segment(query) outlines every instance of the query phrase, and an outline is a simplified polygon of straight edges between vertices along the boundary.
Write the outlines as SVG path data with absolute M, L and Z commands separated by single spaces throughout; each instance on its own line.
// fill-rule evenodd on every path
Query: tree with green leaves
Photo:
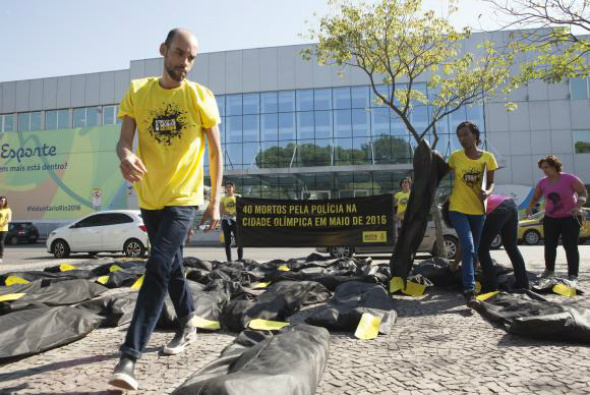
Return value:
M 489 41 L 482 42 L 474 53 L 465 50 L 465 43 L 471 36 L 471 29 L 456 30 L 446 17 L 437 17 L 434 12 L 422 9 L 422 0 L 382 0 L 375 3 L 367 3 L 348 0 L 329 0 L 337 11 L 320 19 L 318 27 L 310 30 L 310 36 L 317 44 L 303 51 L 303 58 L 323 64 L 340 66 L 345 73 L 347 68 L 357 68 L 364 72 L 378 101 L 389 108 L 418 143 L 431 135 L 434 149 L 438 141 L 437 125 L 439 121 L 466 106 L 482 103 L 484 98 L 494 96 L 510 88 L 503 83 L 509 79 L 509 67 L 514 59 L 512 53 L 502 53 Z M 417 106 L 428 106 L 429 118 L 425 126 L 418 128 L 412 118 L 412 113 Z M 439 254 L 443 253 L 440 217 L 435 209 L 435 219 L 437 226 Z M 456 11 L 456 3 L 451 1 L 450 13 Z M 427 93 L 419 87 L 426 82 Z M 379 89 L 384 84 L 387 90 Z
M 513 29 L 518 28 L 527 30 L 511 33 L 512 41 L 509 47 L 516 52 L 525 52 L 529 53 L 526 61 L 521 64 L 521 73 L 514 78 L 517 84 L 533 79 L 539 79 L 549 82 L 558 82 L 567 77 L 578 78 L 586 78 L 590 76 L 590 64 L 587 59 L 590 54 L 590 0 L 482 0 L 493 5 L 495 9 L 509 19 L 503 29 Z

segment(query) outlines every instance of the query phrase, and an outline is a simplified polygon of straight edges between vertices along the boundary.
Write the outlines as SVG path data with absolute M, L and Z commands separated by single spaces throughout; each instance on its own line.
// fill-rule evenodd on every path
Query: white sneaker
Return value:
M 167 344 L 163 349 L 163 353 L 167 355 L 175 355 L 183 352 L 186 346 L 193 342 L 197 339 L 197 332 L 196 328 L 189 322 L 182 330 L 177 332 L 172 341 Z

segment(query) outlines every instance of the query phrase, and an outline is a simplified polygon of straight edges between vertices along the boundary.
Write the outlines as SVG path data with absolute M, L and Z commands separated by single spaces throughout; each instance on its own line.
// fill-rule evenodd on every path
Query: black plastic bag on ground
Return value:
M 390 264 L 392 276 L 406 279 L 412 268 L 415 255 L 423 239 L 428 221 L 428 217 L 432 207 L 438 185 L 447 172 L 448 166 L 440 154 L 432 151 L 427 142 L 422 140 L 415 152 L 413 161 L 414 179 L 408 204 L 404 216 L 404 220 L 400 235 L 397 240 Z
M 285 328 L 275 335 L 268 332 L 243 331 L 234 343 L 226 348 L 219 358 L 194 374 L 172 393 L 172 395 L 240 395 L 248 394 L 265 395 L 314 395 L 325 368 L 329 352 L 329 333 L 325 329 L 302 324 Z
M 39 271 L 28 271 L 24 272 L 12 272 L 0 274 L 0 286 L 7 286 L 7 280 L 11 277 L 14 279 L 20 279 L 31 282 L 42 280 L 46 283 L 78 279 L 91 279 L 97 277 L 90 271 L 83 271 L 76 274 L 68 274 L 67 272 L 59 273 L 54 273 Z
M 296 272 L 290 272 L 276 271 L 267 274 L 264 281 L 267 281 L 273 283 L 278 283 L 284 281 L 313 281 L 321 284 L 331 291 L 335 291 L 338 286 L 345 283 L 353 281 L 369 283 L 378 283 L 378 279 L 375 275 L 357 276 L 349 276 L 333 274 Z
M 235 299 L 229 302 L 222 312 L 221 319 L 222 324 L 229 329 L 236 332 L 240 332 L 247 327 L 249 322 L 254 319 L 259 319 L 279 321 L 284 321 L 290 316 L 297 312 L 303 306 L 327 301 L 331 295 L 330 291 L 320 284 L 316 282 L 298 282 L 284 281 L 273 285 L 254 300 L 244 299 Z
M 214 280 L 205 286 L 201 284 L 190 281 L 188 282 L 195 308 L 194 314 L 198 317 L 208 321 L 219 322 L 223 310 L 230 300 L 233 293 L 237 291 L 233 289 L 240 286 L 238 284 L 221 280 Z M 157 326 L 160 329 L 176 329 L 179 325 L 175 310 L 171 300 L 167 295 Z
M 71 280 L 48 284 L 47 286 L 34 286 L 30 289 L 25 291 L 25 287 L 14 288 L 12 287 L 7 287 L 13 294 L 22 294 L 17 299 L 0 302 L 0 314 L 4 314 L 16 311 L 41 306 L 39 305 L 52 306 L 57 306 L 70 305 L 91 299 L 107 291 L 106 287 L 87 280 Z M 21 292 L 16 292 L 19 288 Z
M 462 288 L 461 271 L 460 269 L 455 272 L 451 271 L 449 262 L 446 259 L 436 258 L 435 259 L 423 261 L 413 266 L 412 273 L 414 275 L 421 275 L 431 281 L 435 287 L 452 288 Z
M 103 318 L 84 310 L 68 306 L 59 307 L 42 307 L 15 312 L 2 316 L 0 323 L 0 361 L 35 354 L 70 343 L 84 337 L 90 332 L 101 324 Z
M 516 295 L 500 292 L 479 303 L 476 309 L 484 318 L 511 333 L 531 338 L 556 341 L 575 342 L 590 344 L 590 310 L 571 306 L 567 306 L 550 301 L 530 291 L 524 294 Z
M 539 279 L 535 281 L 531 288 L 535 292 L 541 294 L 550 294 L 555 292 L 553 290 L 556 285 L 561 284 L 571 288 L 571 284 L 572 285 L 570 281 L 562 278 L 555 277 L 553 278 L 547 278 Z M 577 295 L 583 295 L 584 291 L 578 285 L 574 287 Z
M 101 316 L 103 319 L 99 327 L 118 327 L 126 324 L 131 321 L 137 297 L 137 292 L 130 292 L 102 297 L 83 302 L 77 305 L 76 308 Z
M 338 287 L 334 296 L 325 306 L 321 306 L 317 311 L 306 319 L 307 323 L 338 331 L 353 331 L 357 328 L 361 318 L 364 313 L 370 313 L 371 315 L 381 317 L 381 321 L 379 332 L 383 334 L 388 334 L 397 318 L 397 314 L 393 302 L 385 289 L 379 285 L 354 282 L 349 282 Z

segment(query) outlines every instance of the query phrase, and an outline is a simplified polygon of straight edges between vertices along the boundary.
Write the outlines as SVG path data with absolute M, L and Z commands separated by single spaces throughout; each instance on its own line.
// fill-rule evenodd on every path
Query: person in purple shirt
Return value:
M 524 259 L 518 248 L 517 241 L 518 224 L 519 218 L 517 203 L 511 197 L 492 194 L 487 199 L 486 217 L 478 250 L 478 258 L 484 274 L 484 281 L 482 293 L 496 291 L 498 288 L 497 278 L 490 253 L 491 246 L 493 241 L 498 234 L 501 236 L 504 248 L 509 257 L 513 267 L 516 280 L 513 288 L 522 289 L 529 289 L 529 283 L 526 271 Z
M 575 286 L 579 271 L 579 259 L 578 242 L 583 214 L 581 209 L 586 201 L 588 193 L 584 185 L 579 178 L 571 174 L 562 172 L 562 164 L 556 156 L 550 155 L 538 160 L 538 166 L 546 176 L 538 182 L 534 195 L 527 209 L 527 215 L 532 215 L 532 209 L 540 198 L 544 196 L 546 204 L 543 224 L 544 236 L 545 270 L 542 274 L 541 278 L 549 278 L 554 276 L 557 247 L 559 238 L 561 236 L 566 255 L 568 266 L 568 278 Z

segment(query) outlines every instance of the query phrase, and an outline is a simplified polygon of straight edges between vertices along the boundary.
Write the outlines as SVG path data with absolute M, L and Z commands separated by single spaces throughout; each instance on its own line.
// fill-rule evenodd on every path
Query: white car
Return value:
M 113 210 L 91 214 L 70 225 L 56 229 L 49 234 L 46 244 L 48 253 L 52 254 L 57 258 L 66 258 L 72 253 L 88 253 L 93 256 L 100 252 L 124 252 L 127 257 L 139 257 L 144 256 L 149 246 L 147 231 L 139 210 Z

